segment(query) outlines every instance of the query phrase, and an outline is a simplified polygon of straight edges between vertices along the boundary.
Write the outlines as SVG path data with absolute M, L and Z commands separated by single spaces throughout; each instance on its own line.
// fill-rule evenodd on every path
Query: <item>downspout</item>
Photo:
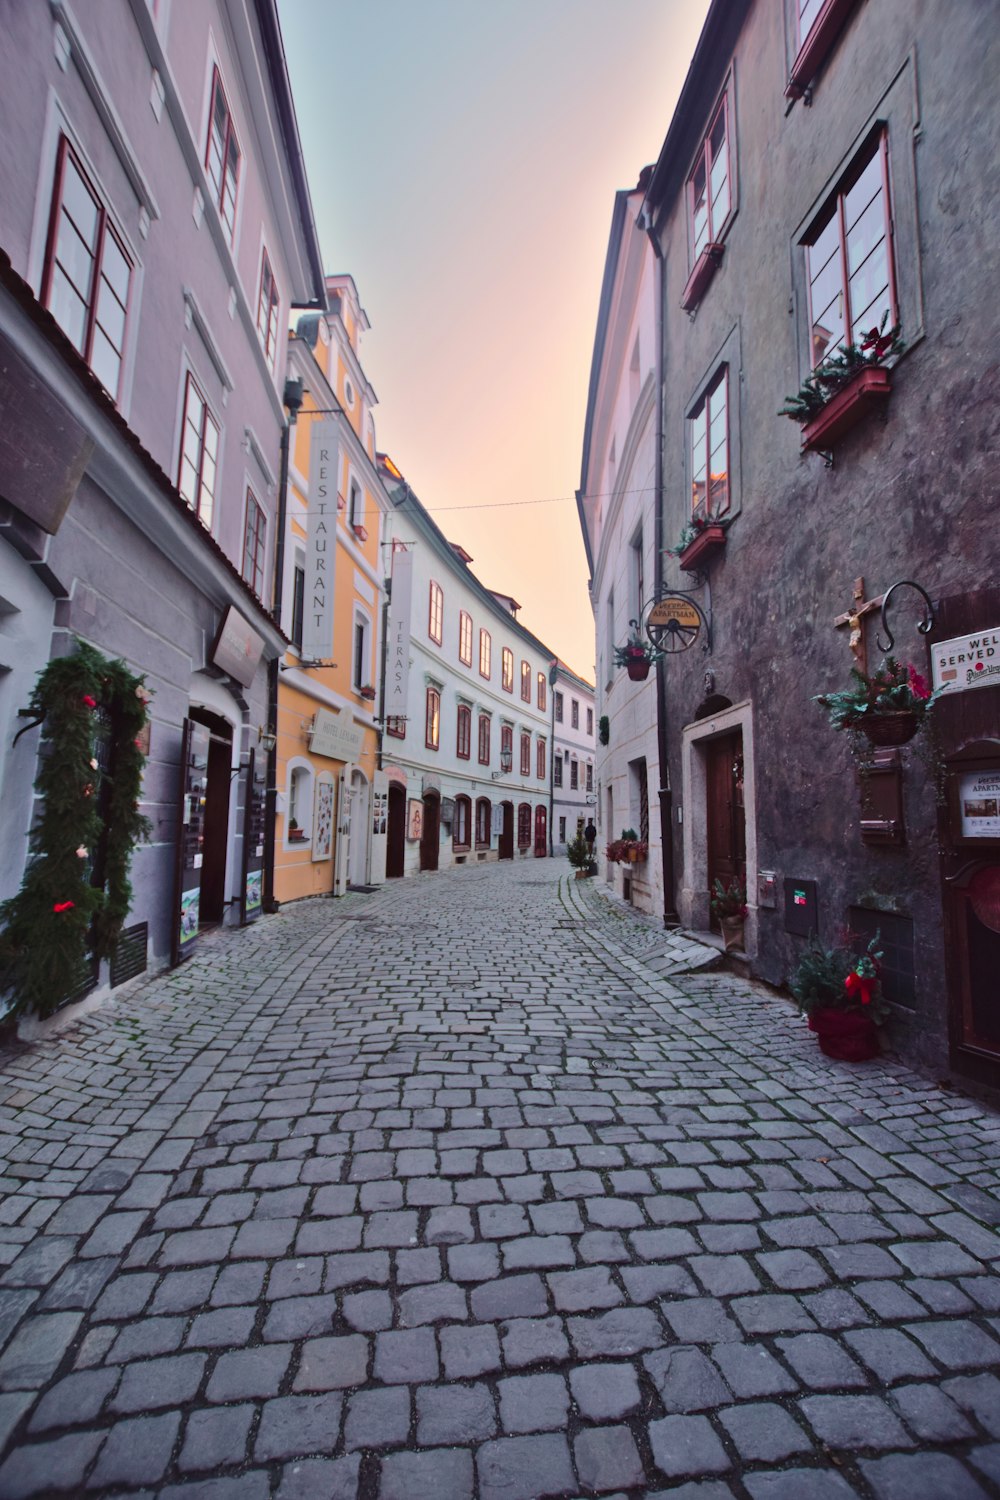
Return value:
M 644 226 L 652 247 L 658 270 L 654 283 L 655 301 L 656 367 L 655 371 L 656 413 L 654 494 L 654 599 L 660 600 L 664 583 L 663 546 L 663 487 L 664 465 L 663 454 L 664 432 L 663 402 L 664 398 L 664 314 L 666 265 L 659 240 L 647 209 Z M 669 772 L 666 677 L 666 662 L 662 657 L 656 664 L 657 746 L 660 784 L 658 793 L 663 879 L 663 924 L 666 929 L 680 926 L 675 901 L 675 877 L 673 839 L 672 795 Z
M 274 896 L 275 849 L 276 836 L 278 699 L 281 658 L 276 656 L 268 666 L 268 727 L 273 740 L 267 754 L 265 809 L 265 836 L 263 906 L 265 911 L 273 913 L 280 907 Z M 280 444 L 280 460 L 272 615 L 280 629 L 282 612 L 290 438 L 290 429 L 296 423 L 298 413 L 303 401 L 303 388 L 301 379 L 289 378 L 284 383 L 283 402 L 288 412 L 288 419 L 282 428 Z
M 549 858 L 554 857 L 554 773 L 555 751 L 555 718 L 554 714 L 555 694 L 555 685 L 558 679 L 558 665 L 554 661 L 550 666 L 548 675 L 550 703 L 549 767 L 549 813 L 548 820 L 549 842 Z

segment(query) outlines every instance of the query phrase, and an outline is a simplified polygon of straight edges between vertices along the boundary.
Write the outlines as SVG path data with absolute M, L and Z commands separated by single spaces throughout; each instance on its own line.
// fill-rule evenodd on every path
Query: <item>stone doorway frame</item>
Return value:
M 758 872 L 755 758 L 752 703 L 746 700 L 683 727 L 681 734 L 683 833 L 683 875 L 679 897 L 680 913 L 685 926 L 697 931 L 708 931 L 710 918 L 708 876 L 706 745 L 711 741 L 738 730 L 742 731 L 744 766 L 744 804 L 746 827 L 746 872 L 748 913 L 745 926 L 745 947 L 749 957 L 757 953 L 757 878 Z

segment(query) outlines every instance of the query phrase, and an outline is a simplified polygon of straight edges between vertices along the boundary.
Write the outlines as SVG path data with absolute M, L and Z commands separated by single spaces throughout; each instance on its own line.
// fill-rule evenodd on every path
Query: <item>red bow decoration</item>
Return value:
M 54 904 L 52 909 L 54 913 L 61 913 L 70 909 L 74 908 L 75 904 L 72 900 Z
M 90 695 L 84 695 L 81 700 L 83 704 L 92 709 L 97 708 L 97 701 Z
M 872 1000 L 876 981 L 875 977 L 862 976 L 853 971 L 845 978 L 845 988 L 852 999 L 857 995 L 862 1005 L 869 1005 Z

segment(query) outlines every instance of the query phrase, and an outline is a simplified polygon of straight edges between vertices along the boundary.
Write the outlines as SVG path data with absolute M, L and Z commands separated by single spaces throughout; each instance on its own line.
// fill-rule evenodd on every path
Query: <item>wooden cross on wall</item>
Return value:
M 850 631 L 849 643 L 855 666 L 862 674 L 867 671 L 864 626 L 865 618 L 874 611 L 880 609 L 885 595 L 869 600 L 865 600 L 865 584 L 863 576 L 854 581 L 852 594 L 853 606 L 849 612 L 835 617 L 834 624 L 836 628 L 849 627 Z

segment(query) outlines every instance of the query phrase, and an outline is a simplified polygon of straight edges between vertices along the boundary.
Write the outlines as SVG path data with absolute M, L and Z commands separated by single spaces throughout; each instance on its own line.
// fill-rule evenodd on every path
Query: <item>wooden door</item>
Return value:
M 534 857 L 544 857 L 548 854 L 547 843 L 547 811 L 544 805 L 538 805 L 535 811 L 534 838 Z
M 512 801 L 505 801 L 502 805 L 503 821 L 498 848 L 498 857 L 502 860 L 514 860 L 514 807 Z
M 405 867 L 406 797 L 404 788 L 397 784 L 390 782 L 388 789 L 388 821 L 386 859 L 386 878 L 403 878 Z
M 728 885 L 736 876 L 745 881 L 746 869 L 746 838 L 744 800 L 742 731 L 738 731 L 708 742 L 706 749 L 706 822 L 709 890 L 713 888 L 716 878 Z
M 420 871 L 438 871 L 440 809 L 440 796 L 436 793 L 426 793 L 423 800 L 424 812 L 422 834 L 420 844 Z

